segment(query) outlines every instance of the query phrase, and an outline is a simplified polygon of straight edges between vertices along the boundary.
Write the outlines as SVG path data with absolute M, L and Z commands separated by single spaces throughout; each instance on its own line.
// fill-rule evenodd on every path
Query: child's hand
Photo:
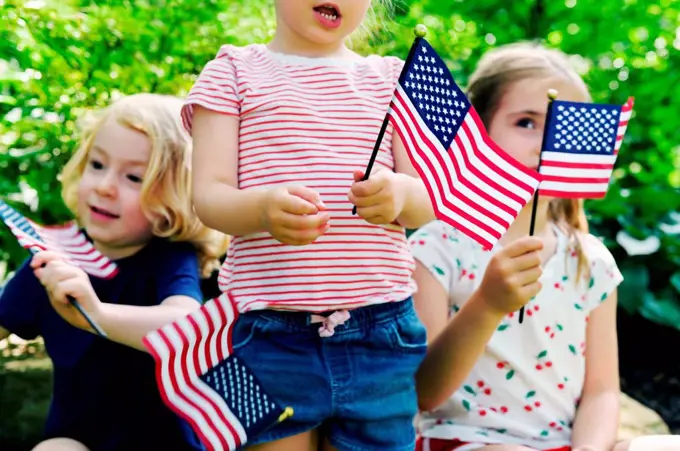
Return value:
M 68 296 L 73 297 L 92 317 L 96 318 L 101 302 L 94 291 L 88 277 L 84 271 L 77 267 L 65 262 L 57 253 L 45 251 L 37 253 L 30 262 L 36 276 L 47 291 L 51 304 L 58 314 L 72 325 L 84 330 L 91 330 L 90 325 L 75 307 L 70 303 Z
M 524 305 L 540 291 L 541 285 L 538 280 L 542 273 L 539 251 L 544 247 L 542 241 L 535 237 L 523 237 L 507 246 L 492 257 L 486 270 L 478 292 L 481 298 L 492 308 L 502 315 L 516 311 Z
M 350 202 L 357 207 L 357 214 L 370 223 L 377 224 L 392 224 L 402 212 L 406 199 L 404 185 L 399 183 L 399 175 L 389 170 L 379 170 L 364 181 L 361 181 L 364 175 L 363 171 L 354 171 L 354 182 L 348 195 Z
M 324 211 L 326 208 L 317 192 L 306 187 L 297 185 L 270 189 L 266 195 L 262 207 L 262 216 L 265 229 L 277 240 L 282 243 L 292 245 L 305 245 L 313 242 L 328 230 L 329 214 Z

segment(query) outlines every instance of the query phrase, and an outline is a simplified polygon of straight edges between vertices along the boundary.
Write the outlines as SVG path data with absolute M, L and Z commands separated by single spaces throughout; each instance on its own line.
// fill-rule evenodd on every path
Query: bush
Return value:
M 680 25 L 679 10 L 668 0 L 622 3 L 618 0 L 549 2 L 541 0 L 454 2 L 416 0 L 396 2 L 395 21 L 379 19 L 370 40 L 354 39 L 359 51 L 405 56 L 412 39 L 412 27 L 421 21 L 429 27 L 428 39 L 445 58 L 462 86 L 482 53 L 491 47 L 518 40 L 537 39 L 575 55 L 597 102 L 621 103 L 630 95 L 636 96 L 636 108 L 606 201 L 588 202 L 591 224 L 617 257 L 626 278 L 621 293 L 621 305 L 630 313 L 639 313 L 657 323 L 680 327 L 680 137 L 676 112 L 680 110 L 680 87 L 674 75 L 680 70 L 680 41 L 675 34 Z M 144 91 L 184 95 L 201 69 L 223 43 L 241 44 L 268 40 L 275 22 L 270 0 L 182 0 L 109 2 L 78 0 L 0 1 L 0 39 L 0 137 L 0 193 L 30 217 L 45 223 L 61 222 L 69 216 L 61 201 L 56 174 L 77 145 L 77 121 L 88 109 L 101 107 L 122 94 Z M 0 261 L 6 261 L 9 272 L 27 256 L 4 229 L 0 233 Z

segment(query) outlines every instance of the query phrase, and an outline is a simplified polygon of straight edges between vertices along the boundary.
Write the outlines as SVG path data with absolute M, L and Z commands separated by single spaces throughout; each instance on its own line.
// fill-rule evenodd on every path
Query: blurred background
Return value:
M 428 40 L 446 60 L 459 85 L 464 86 L 479 57 L 489 48 L 521 40 L 538 40 L 570 54 L 591 89 L 595 102 L 623 103 L 629 95 L 636 96 L 635 111 L 606 200 L 586 203 L 592 232 L 603 238 L 619 264 L 626 280 L 619 292 L 619 327 L 622 388 L 627 395 L 657 412 L 661 417 L 633 417 L 631 425 L 648 421 L 680 433 L 680 118 L 680 0 L 513 0 L 397 0 L 391 9 L 377 7 L 365 32 L 351 38 L 356 51 L 406 57 L 416 23 L 428 25 Z M 0 196 L 32 219 L 48 225 L 70 219 L 62 203 L 56 175 L 78 143 L 77 121 L 90 109 L 104 106 L 120 95 L 144 91 L 185 95 L 200 70 L 223 43 L 244 44 L 269 40 L 275 23 L 271 0 L 0 0 Z M 38 438 L 50 394 L 50 365 L 40 341 L 26 343 L 12 337 L 0 345 L 0 450 L 26 449 Z M 0 227 L 0 283 L 28 256 L 4 229 Z

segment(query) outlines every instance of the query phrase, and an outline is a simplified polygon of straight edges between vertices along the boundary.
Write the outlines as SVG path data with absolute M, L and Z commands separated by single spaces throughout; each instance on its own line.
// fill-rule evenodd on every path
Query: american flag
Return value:
M 232 300 L 226 293 L 205 303 L 200 309 L 185 317 L 148 334 L 142 342 L 155 359 L 157 383 L 165 403 L 174 411 L 188 422 L 209 451 L 236 450 L 245 444 L 249 438 L 281 421 L 290 413 L 269 396 L 259 383 L 256 377 L 240 359 L 232 354 L 231 332 L 239 314 Z
M 21 246 L 34 253 L 44 250 L 60 253 L 64 259 L 70 263 L 81 268 L 85 272 L 95 277 L 106 279 L 112 278 L 117 274 L 118 268 L 113 262 L 99 252 L 73 221 L 59 226 L 40 226 L 26 218 L 6 203 L 0 199 L 0 217 L 17 239 Z
M 539 194 L 553 197 L 572 198 L 601 198 L 606 195 L 613 168 L 631 116 L 633 107 L 633 98 L 629 98 L 624 105 L 612 105 L 558 101 L 553 101 L 548 117 L 539 170 L 543 179 L 539 187 Z
M 450 72 L 440 57 L 424 38 L 416 38 L 399 80 L 388 114 L 390 120 L 403 142 L 413 164 L 427 188 L 437 217 L 455 227 L 487 249 L 492 248 L 532 197 L 540 181 L 539 174 L 516 161 L 502 150 L 490 139 L 480 118 L 463 92 L 456 84 Z

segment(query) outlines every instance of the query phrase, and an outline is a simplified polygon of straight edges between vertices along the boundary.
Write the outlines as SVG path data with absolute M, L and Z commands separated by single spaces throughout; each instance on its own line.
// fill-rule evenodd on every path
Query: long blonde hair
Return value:
M 87 117 L 83 123 L 81 144 L 62 170 L 60 177 L 62 184 L 62 196 L 67 207 L 77 216 L 78 185 L 86 166 L 94 138 L 107 120 L 114 119 L 120 124 L 133 130 L 144 133 L 152 143 L 152 149 L 142 185 L 140 198 L 142 211 L 152 224 L 152 232 L 155 236 L 167 238 L 173 241 L 188 241 L 196 247 L 203 277 L 208 277 L 213 270 L 219 267 L 219 258 L 226 252 L 228 237 L 203 225 L 194 212 L 191 202 L 191 141 L 181 126 L 180 115 L 182 100 L 172 96 L 144 93 L 123 97 L 98 112 Z
M 468 97 L 488 130 L 504 94 L 516 83 L 525 79 L 548 78 L 558 77 L 564 79 L 580 90 L 587 100 L 591 99 L 587 86 L 571 64 L 567 55 L 557 50 L 549 49 L 534 43 L 517 43 L 499 47 L 486 53 L 480 60 L 475 71 L 470 78 L 467 91 Z M 549 205 L 548 218 L 565 231 L 574 245 L 578 260 L 577 281 L 582 274 L 588 275 L 588 264 L 582 244 L 581 236 L 589 232 L 582 199 L 553 199 Z

